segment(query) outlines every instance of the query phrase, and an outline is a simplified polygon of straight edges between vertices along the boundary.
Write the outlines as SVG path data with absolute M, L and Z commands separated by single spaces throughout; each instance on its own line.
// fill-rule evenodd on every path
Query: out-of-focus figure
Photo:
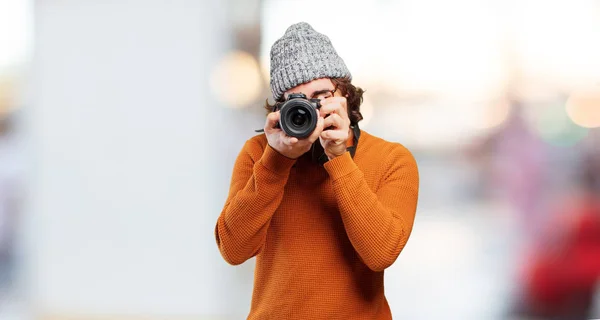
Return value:
M 503 125 L 483 138 L 471 148 L 470 153 L 475 162 L 480 166 L 485 196 L 508 203 L 516 215 L 517 224 L 524 239 L 524 245 L 532 240 L 539 232 L 538 228 L 543 225 L 546 218 L 541 209 L 543 202 L 547 173 L 546 169 L 547 151 L 546 144 L 532 131 L 524 117 L 523 106 L 520 101 L 512 99 L 510 116 Z
M 599 188 L 600 174 L 598 165 L 600 160 L 594 157 L 587 158 L 584 162 L 580 181 L 580 189 L 557 208 L 557 215 L 531 253 L 522 275 L 523 295 L 522 313 L 545 319 L 567 319 L 571 320 L 597 318 L 599 314 L 590 314 L 593 308 L 594 298 L 600 277 L 600 209 Z

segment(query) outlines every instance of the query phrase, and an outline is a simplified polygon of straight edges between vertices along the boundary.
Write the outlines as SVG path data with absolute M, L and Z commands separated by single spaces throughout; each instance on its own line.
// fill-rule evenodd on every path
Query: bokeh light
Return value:
M 557 103 L 528 108 L 529 121 L 535 130 L 543 140 L 552 145 L 559 146 L 573 146 L 587 136 L 589 129 L 576 125 L 569 117 L 565 109 L 564 104 Z
M 246 107 L 256 100 L 259 96 L 263 87 L 261 77 L 261 71 L 257 60 L 249 53 L 242 51 L 233 51 L 224 56 L 214 68 L 211 74 L 210 84 L 212 92 L 218 100 L 228 107 L 237 108 Z
M 593 128 L 600 127 L 600 87 L 592 89 L 573 93 L 569 98 L 566 105 L 566 111 L 571 120 L 578 125 L 585 128 Z
M 497 127 L 506 121 L 508 118 L 512 109 L 511 101 L 507 99 L 498 99 L 489 102 L 481 104 L 476 110 L 473 110 L 474 116 L 472 120 L 474 121 L 471 124 L 474 128 L 482 130 L 491 129 Z

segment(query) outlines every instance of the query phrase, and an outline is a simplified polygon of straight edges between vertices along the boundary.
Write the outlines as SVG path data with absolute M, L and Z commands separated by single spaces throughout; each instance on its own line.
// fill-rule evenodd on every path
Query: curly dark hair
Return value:
M 363 95 L 365 91 L 362 88 L 354 86 L 351 81 L 345 78 L 331 78 L 332 81 L 336 89 L 340 91 L 342 95 L 346 97 L 347 101 L 348 111 L 348 115 L 350 120 L 352 124 L 356 124 L 364 118 L 360 112 L 360 106 L 363 101 Z M 268 114 L 273 111 L 275 106 L 284 102 L 283 96 L 277 101 L 272 105 L 266 99 L 264 107 Z

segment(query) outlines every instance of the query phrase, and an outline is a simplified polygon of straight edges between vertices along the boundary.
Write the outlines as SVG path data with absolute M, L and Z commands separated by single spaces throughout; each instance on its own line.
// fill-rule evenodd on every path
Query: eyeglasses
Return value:
M 327 91 L 322 91 L 318 93 L 319 94 L 313 96 L 313 98 L 322 100 L 333 97 L 335 93 L 337 90 L 337 85 L 333 90 Z
M 313 92 L 313 95 L 309 98 L 312 99 L 318 99 L 322 101 L 329 98 L 333 97 L 338 88 L 335 85 L 334 89 L 330 90 L 323 90 L 315 92 L 316 94 L 317 92 L 316 96 Z M 273 107 L 273 112 L 279 110 L 281 106 L 284 102 L 280 102 L 276 102 L 274 106 Z

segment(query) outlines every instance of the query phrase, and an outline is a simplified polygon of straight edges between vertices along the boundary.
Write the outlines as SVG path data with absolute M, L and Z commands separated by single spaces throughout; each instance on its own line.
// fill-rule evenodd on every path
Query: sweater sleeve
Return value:
M 411 153 L 402 146 L 399 152 L 393 152 L 383 165 L 388 169 L 384 171 L 385 176 L 379 188 L 374 192 L 368 185 L 362 172 L 356 165 L 348 152 L 324 164 L 330 176 L 343 222 L 350 241 L 364 263 L 373 271 L 382 271 L 393 264 L 406 244 L 411 233 L 415 217 L 418 198 L 419 180 L 417 164 Z
M 237 265 L 242 263 L 259 253 L 264 243 L 268 227 L 273 214 L 279 206 L 283 196 L 284 187 L 287 182 L 290 169 L 295 161 L 280 154 L 267 144 L 261 157 L 256 148 L 260 148 L 256 142 L 248 141 L 236 159 L 232 175 L 229 194 L 223 209 L 216 223 L 215 232 L 216 241 L 222 256 L 230 264 Z M 258 153 L 260 158 L 255 162 L 250 155 Z

